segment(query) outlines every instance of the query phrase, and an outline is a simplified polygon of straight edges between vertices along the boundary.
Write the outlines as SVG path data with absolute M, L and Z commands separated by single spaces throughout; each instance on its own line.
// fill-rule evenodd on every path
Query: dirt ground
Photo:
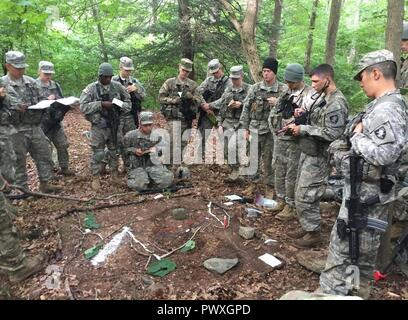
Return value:
M 266 211 L 258 218 L 247 218 L 244 209 L 248 205 L 236 203 L 226 209 L 231 218 L 230 226 L 224 229 L 219 222 L 208 214 L 208 201 L 222 205 L 226 200 L 224 196 L 230 194 L 241 194 L 247 185 L 233 185 L 222 182 L 228 173 L 227 168 L 217 165 L 191 166 L 193 188 L 180 190 L 157 200 L 153 199 L 154 195 L 130 195 L 85 203 L 45 198 L 32 198 L 12 202 L 19 210 L 16 222 L 22 236 L 22 243 L 28 254 L 46 252 L 49 256 L 49 265 L 55 270 L 41 273 L 19 285 L 8 285 L 5 276 L 0 276 L 0 283 L 5 284 L 0 294 L 3 298 L 20 299 L 247 299 L 277 299 L 285 293 L 293 289 L 312 291 L 318 287 L 318 275 L 305 269 L 297 263 L 295 255 L 299 250 L 292 245 L 292 240 L 285 235 L 286 230 L 297 227 L 297 222 L 281 223 Z M 125 226 L 130 227 L 134 236 L 156 254 L 162 255 L 182 245 L 200 228 L 195 237 L 196 249 L 185 253 L 176 251 L 167 258 L 177 263 L 177 269 L 162 278 L 147 275 L 146 266 L 155 260 L 129 237 L 125 237 L 119 248 L 101 266 L 95 267 L 84 256 L 84 251 L 102 240 L 95 234 L 84 234 L 83 222 L 87 212 L 70 213 L 58 218 L 69 209 L 81 207 L 130 202 L 144 199 L 142 203 L 92 211 L 100 228 L 93 231 L 101 236 L 106 244 Z M 96 195 L 91 189 L 91 177 L 89 167 L 90 149 L 85 133 L 91 127 L 79 112 L 70 112 L 63 123 L 70 142 L 71 165 L 78 175 L 72 178 L 61 178 L 55 183 L 64 187 L 64 194 L 80 198 L 103 197 L 128 191 L 123 176 L 123 187 L 112 186 L 108 175 L 103 177 L 101 192 Z M 408 299 L 408 283 L 396 267 L 394 273 L 373 288 L 372 299 Z M 203 261 L 214 257 L 239 259 L 238 265 L 221 276 L 204 268 Z M 330 231 L 335 219 L 338 207 L 335 203 L 324 203 L 323 207 L 323 228 L 324 242 L 318 251 L 327 247 Z M 284 262 L 282 268 L 274 269 L 257 258 L 265 253 L 273 254 Z M 240 224 L 257 228 L 255 238 L 246 241 L 237 234 Z M 31 190 L 38 190 L 38 181 L 33 163 L 28 161 Z M 175 220 L 170 211 L 181 207 L 186 209 L 187 219 Z M 222 222 L 224 215 L 221 209 L 213 206 L 212 211 Z M 275 240 L 272 245 L 263 243 L 269 238 Z M 164 120 L 157 114 L 160 126 L 164 126 Z

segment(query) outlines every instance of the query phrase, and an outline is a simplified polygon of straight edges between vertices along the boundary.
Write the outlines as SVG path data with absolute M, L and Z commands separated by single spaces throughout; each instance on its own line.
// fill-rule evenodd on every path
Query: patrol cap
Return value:
M 113 68 L 111 64 L 105 62 L 101 64 L 100 64 L 98 72 L 99 77 L 100 76 L 113 76 Z
M 185 70 L 191 72 L 192 70 L 193 63 L 190 59 L 186 58 L 182 58 L 180 62 L 180 67 Z
M 48 61 L 40 61 L 39 64 L 39 70 L 44 73 L 49 74 L 53 74 L 55 73 L 54 68 L 54 64 Z
M 403 27 L 402 40 L 408 40 L 408 22 L 404 22 Z
M 303 66 L 297 63 L 292 63 L 294 64 L 288 64 L 286 68 L 285 69 L 284 78 L 286 81 L 293 82 L 299 82 L 303 81 L 304 75 L 304 70 Z
M 362 57 L 363 58 L 359 61 L 358 68 L 358 73 L 354 76 L 354 80 L 360 81 L 361 75 L 361 74 L 367 67 L 380 63 L 390 61 L 395 63 L 396 64 L 393 53 L 389 50 L 383 49 L 384 50 L 379 50 L 368 53 Z
M 243 74 L 243 66 L 241 65 L 237 65 L 239 66 L 234 66 L 230 68 L 230 78 L 235 79 L 240 79 Z
M 133 60 L 127 57 L 121 57 L 120 60 L 120 67 L 121 67 L 125 70 L 134 70 Z
M 8 51 L 6 54 L 6 63 L 12 64 L 11 65 L 14 67 L 20 69 L 27 68 L 28 66 L 25 61 L 25 56 L 22 52 L 16 51 Z
M 141 125 L 152 124 L 154 123 L 154 117 L 153 113 L 148 111 L 145 111 L 140 113 L 140 123 Z
M 208 72 L 212 74 L 217 72 L 220 69 L 221 65 L 218 59 L 215 59 L 211 60 L 208 64 Z

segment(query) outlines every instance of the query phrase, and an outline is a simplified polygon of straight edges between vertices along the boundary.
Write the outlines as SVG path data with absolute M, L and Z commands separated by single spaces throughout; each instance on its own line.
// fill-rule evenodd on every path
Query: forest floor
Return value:
M 193 188 L 183 189 L 159 199 L 154 199 L 154 195 L 130 195 L 85 203 L 46 198 L 31 198 L 12 202 L 20 209 L 16 221 L 22 236 L 22 244 L 28 254 L 46 252 L 50 258 L 47 272 L 42 272 L 20 284 L 3 288 L 3 298 L 20 299 L 233 299 L 277 299 L 290 290 L 314 291 L 318 287 L 319 275 L 300 266 L 295 256 L 299 250 L 293 246 L 293 240 L 285 235 L 286 230 L 297 227 L 297 222 L 282 223 L 266 211 L 256 219 L 246 217 L 245 208 L 250 205 L 237 203 L 226 208 L 232 220 L 227 228 L 208 214 L 208 201 L 222 205 L 226 200 L 224 195 L 237 194 L 241 196 L 246 184 L 235 185 L 223 183 L 229 172 L 225 167 L 217 165 L 191 166 Z M 70 112 L 64 121 L 65 129 L 70 142 L 70 162 L 77 175 L 71 178 L 62 178 L 55 183 L 64 187 L 64 195 L 83 198 L 106 197 L 112 194 L 128 192 L 123 175 L 123 186 L 114 186 L 107 175 L 103 177 L 102 191 L 96 194 L 92 191 L 89 161 L 91 152 L 85 132 L 91 128 L 80 112 Z M 101 227 L 93 231 L 103 237 L 105 245 L 127 225 L 135 237 L 156 254 L 162 255 L 184 244 L 200 228 L 194 238 L 197 246 L 192 251 L 186 252 L 177 251 L 167 257 L 178 265 L 175 270 L 163 277 L 152 277 L 147 274 L 147 265 L 156 261 L 142 247 L 126 236 L 117 250 L 109 256 L 105 262 L 95 267 L 84 256 L 84 251 L 100 242 L 100 237 L 92 233 L 84 235 L 84 220 L 87 212 L 76 212 L 63 215 L 68 209 L 88 206 Z M 408 281 L 397 269 L 386 280 L 374 285 L 371 299 L 408 299 Z M 312 251 L 323 251 L 328 245 L 330 232 L 339 206 L 334 203 L 322 203 L 323 221 L 322 229 L 324 240 L 320 248 Z M 240 259 L 238 265 L 222 275 L 207 270 L 203 265 L 204 261 L 212 257 Z M 274 269 L 257 258 L 265 253 L 271 253 L 284 262 L 282 268 Z M 244 239 L 237 233 L 240 225 L 256 227 L 255 237 L 249 241 Z M 31 190 L 39 190 L 35 167 L 30 159 L 28 166 Z M 169 210 L 181 207 L 187 209 L 187 219 L 175 220 Z M 97 210 L 91 210 L 95 205 L 134 202 L 141 201 L 141 203 Z M 224 213 L 218 208 L 213 206 L 211 211 L 223 221 Z M 164 119 L 157 113 L 158 124 L 164 127 Z M 0 283 L 7 283 L 6 276 L 0 275 Z M 267 238 L 277 241 L 264 244 Z

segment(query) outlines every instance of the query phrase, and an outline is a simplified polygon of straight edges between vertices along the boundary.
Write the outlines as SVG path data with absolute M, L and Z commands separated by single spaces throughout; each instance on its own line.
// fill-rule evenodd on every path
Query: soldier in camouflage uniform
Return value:
M 4 272 L 8 275 L 10 282 L 15 283 L 20 282 L 43 269 L 46 265 L 47 260 L 45 255 L 40 254 L 32 257 L 26 257 L 20 244 L 20 241 L 17 230 L 11 218 L 11 214 L 7 211 L 9 206 L 8 201 L 2 192 L 6 189 L 9 188 L 8 183 L 3 177 L 0 169 L 0 271 Z
M 91 160 L 91 169 L 93 177 L 92 182 L 92 188 L 96 190 L 100 189 L 100 177 L 102 166 L 102 162 L 105 156 L 104 149 L 106 145 L 109 153 L 109 165 L 112 170 L 112 179 L 115 184 L 119 184 L 121 181 L 118 175 L 118 157 L 123 140 L 122 131 L 124 123 L 124 119 L 129 116 L 131 108 L 131 103 L 130 96 L 124 87 L 120 83 L 111 80 L 113 76 L 113 67 L 108 63 L 102 63 L 99 67 L 98 74 L 99 80 L 88 85 L 83 91 L 80 97 L 80 110 L 84 113 L 87 120 L 91 122 L 92 126 L 91 131 L 91 145 L 93 153 Z
M 71 170 L 69 168 L 69 159 L 68 148 L 69 144 L 63 128 L 62 121 L 66 113 L 70 110 L 70 106 L 66 106 L 55 102 L 46 111 L 42 124 L 43 131 L 55 147 L 57 151 L 58 159 L 58 163 L 61 169 L 60 173 L 65 176 L 73 176 L 76 174 Z M 63 98 L 62 90 L 59 83 L 55 82 L 52 77 L 55 72 L 53 63 L 46 61 L 39 61 L 39 76 L 36 81 L 40 89 L 41 94 L 49 100 L 55 100 Z
M 277 220 L 288 221 L 296 218 L 295 199 L 295 190 L 299 160 L 301 151 L 298 142 L 298 138 L 288 134 L 280 129 L 295 121 L 294 112 L 295 108 L 305 108 L 305 102 L 311 96 L 313 89 L 304 83 L 304 69 L 300 64 L 294 63 L 287 66 L 285 70 L 284 77 L 286 83 L 288 87 L 280 96 L 276 107 L 271 110 L 268 121 L 272 131 L 275 135 L 274 157 L 275 173 L 275 189 L 278 205 L 273 211 L 277 212 L 282 211 L 276 215 Z
M 216 103 L 221 97 L 225 90 L 231 85 L 231 81 L 228 76 L 224 75 L 223 67 L 218 59 L 213 59 L 208 64 L 208 73 L 209 75 L 198 88 L 198 92 L 201 93 L 205 102 L 200 107 L 200 112 L 198 122 L 198 126 L 201 136 L 201 149 L 203 157 L 205 158 L 205 153 L 207 140 L 205 134 L 209 135 L 210 131 L 216 124 L 216 118 L 219 112 L 220 104 Z
M 226 182 L 237 182 L 239 178 L 239 166 L 238 143 L 238 137 L 235 128 L 238 124 L 242 111 L 243 102 L 251 86 L 243 81 L 243 66 L 233 66 L 230 70 L 230 78 L 233 84 L 225 90 L 220 99 L 209 104 L 216 110 L 220 110 L 217 116 L 218 125 L 222 127 L 224 132 L 224 156 L 228 161 L 232 171 Z
M 408 125 L 407 105 L 396 88 L 395 83 L 397 68 L 392 52 L 384 49 L 366 54 L 360 61 L 358 74 L 353 78 L 359 81 L 360 85 L 367 96 L 374 100 L 367 105 L 364 111 L 357 116 L 350 124 L 345 133 L 350 143 L 343 143 L 343 151 L 340 144 L 334 154 L 334 159 L 337 167 L 342 173 L 345 178 L 343 199 L 338 218 L 332 230 L 329 249 L 329 255 L 326 262 L 326 266 L 320 277 L 320 286 L 325 293 L 347 295 L 353 292 L 349 281 L 351 261 L 349 254 L 349 241 L 338 226 L 348 221 L 348 211 L 345 203 L 350 197 L 350 156 L 353 154 L 359 157 L 363 168 L 359 171 L 362 176 L 359 186 L 359 202 L 366 203 L 364 212 L 368 218 L 376 218 L 387 222 L 390 204 L 395 198 L 395 185 L 400 161 L 407 143 Z M 372 277 L 380 242 L 380 232 L 364 225 L 359 231 L 359 257 L 356 264 L 359 269 L 361 291 L 356 293 L 367 298 L 369 294 L 369 288 L 368 284 Z
M 15 167 L 16 171 L 16 184 L 28 189 L 26 163 L 27 151 L 31 155 L 36 165 L 40 182 L 40 190 L 44 193 L 58 191 L 62 188 L 56 186 L 50 185 L 49 181 L 52 177 L 52 159 L 51 150 L 49 146 L 49 140 L 45 135 L 41 128 L 42 120 L 46 111 L 43 109 L 28 109 L 28 107 L 46 99 L 41 93 L 36 81 L 30 77 L 24 75 L 26 66 L 25 57 L 21 52 L 13 51 L 6 52 L 6 67 L 8 71 L 7 75 L 2 78 L 8 90 L 11 88 L 17 93 L 19 108 L 12 110 L 12 123 L 18 132 L 13 135 L 13 142 L 16 159 Z
M 152 131 L 154 120 L 153 112 L 142 112 L 140 115 L 140 127 L 127 133 L 124 138 L 124 148 L 129 160 L 127 169 L 128 173 L 127 184 L 129 188 L 138 191 L 143 191 L 149 188 L 150 183 L 157 188 L 167 188 L 173 183 L 173 173 L 170 171 L 162 164 L 157 156 L 153 160 L 152 156 L 158 154 L 157 144 L 159 143 L 158 137 L 154 138 Z
M 334 75 L 333 68 L 329 65 L 323 64 L 311 71 L 312 88 L 318 92 L 311 96 L 310 102 L 306 102 L 306 109 L 296 109 L 295 116 L 299 116 L 300 110 L 305 113 L 305 121 L 298 125 L 294 123 L 287 126 L 293 136 L 299 136 L 299 146 L 301 150 L 301 154 L 299 162 L 295 199 L 296 210 L 301 225 L 300 229 L 287 233 L 290 237 L 295 238 L 295 246 L 302 248 L 308 248 L 316 246 L 321 241 L 321 216 L 319 203 L 325 191 L 329 174 L 329 170 L 327 149 L 330 143 L 340 137 L 344 131 L 348 114 L 348 105 L 345 97 L 336 86 L 333 79 Z
M 13 146 L 12 135 L 17 133 L 16 129 L 11 125 L 11 115 L 12 109 L 17 109 L 18 107 L 16 94 L 12 88 L 8 88 L 13 92 L 8 93 L 6 88 L 5 88 L 3 80 L 0 77 L 0 169 L 3 173 L 4 178 L 11 183 L 14 183 L 15 179 L 15 164 L 16 158 Z
M 184 132 L 192 127 L 192 122 L 196 117 L 198 106 L 203 103 L 202 95 L 197 91 L 198 86 L 196 82 L 187 77 L 192 70 L 193 62 L 186 58 L 182 58 L 179 67 L 179 73 L 177 77 L 167 79 L 161 87 L 159 91 L 158 99 L 161 106 L 161 111 L 167 122 L 167 127 L 170 137 L 168 152 L 170 152 L 170 164 L 173 165 L 181 163 L 181 153 L 187 144 L 188 137 L 182 138 Z
M 247 130 L 246 136 L 249 140 L 249 134 L 258 136 L 258 169 L 262 159 L 264 182 L 267 187 L 267 197 L 273 197 L 273 192 L 272 188 L 274 184 L 274 169 L 272 165 L 274 138 L 268 124 L 268 118 L 272 108 L 276 105 L 279 96 L 285 88 L 285 85 L 279 82 L 276 77 L 278 66 L 278 60 L 269 57 L 264 61 L 262 71 L 263 81 L 254 84 L 250 89 L 243 103 L 243 109 L 239 123 L 241 127 Z M 245 193 L 250 193 L 248 189 Z
M 121 57 L 119 65 L 119 75 L 113 77 L 112 80 L 119 82 L 125 87 L 127 91 L 130 95 L 132 105 L 130 114 L 124 120 L 123 131 L 123 135 L 132 130 L 134 130 L 138 127 L 139 123 L 139 114 L 142 109 L 142 101 L 145 99 L 146 95 L 145 89 L 138 79 L 132 77 L 132 73 L 134 69 L 133 60 L 127 57 Z M 126 167 L 128 167 L 126 155 L 123 149 L 122 151 L 122 158 Z

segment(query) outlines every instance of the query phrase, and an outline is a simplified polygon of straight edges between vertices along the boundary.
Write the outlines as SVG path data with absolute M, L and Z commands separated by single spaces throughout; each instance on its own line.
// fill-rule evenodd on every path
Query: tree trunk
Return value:
M 335 62 L 336 44 L 337 33 L 338 31 L 340 19 L 340 15 L 342 3 L 342 0 L 332 0 L 331 5 L 328 27 L 326 42 L 326 50 L 325 59 L 326 63 L 333 66 Z
M 261 63 L 259 57 L 255 40 L 256 30 L 256 25 L 258 13 L 259 4 L 261 0 L 247 0 L 247 8 L 245 14 L 244 20 L 241 25 L 236 16 L 235 10 L 227 0 L 218 0 L 223 6 L 229 17 L 230 22 L 232 23 L 237 31 L 240 35 L 241 43 L 241 48 L 244 55 L 247 61 L 252 79 L 256 82 L 262 81 L 261 70 Z
M 151 0 L 152 16 L 152 23 L 151 28 L 154 29 L 157 23 L 157 13 L 159 6 L 159 1 L 157 0 Z
M 191 26 L 191 8 L 189 4 L 189 0 L 178 0 L 179 10 L 179 17 L 180 21 L 179 32 L 181 44 L 181 51 L 183 58 L 187 58 L 193 61 L 194 59 L 194 51 L 192 35 Z M 195 76 L 194 71 L 194 67 L 189 76 L 193 80 Z
M 309 31 L 306 50 L 304 63 L 305 69 L 305 74 L 309 74 L 311 70 L 311 61 L 313 42 L 313 36 L 315 28 L 318 4 L 319 4 L 319 0 L 314 0 L 312 6 L 311 17 L 310 15 Z
M 397 62 L 398 69 L 397 76 L 397 87 L 399 87 L 400 75 L 400 68 L 401 50 L 400 45 L 402 34 L 403 29 L 404 9 L 404 0 L 388 0 L 388 12 L 386 33 L 385 44 L 386 49 L 390 50 L 394 55 L 394 57 Z
M 92 11 L 94 20 L 97 26 L 97 28 L 100 40 L 100 48 L 104 62 L 108 62 L 108 58 L 107 49 L 105 43 L 103 31 L 102 26 L 100 21 L 99 10 L 99 4 L 95 2 L 92 7 Z
M 281 28 L 282 6 L 283 0 L 275 0 L 274 14 L 271 31 L 271 36 L 270 45 L 269 56 L 272 57 L 276 59 L 277 57 L 278 44 Z

